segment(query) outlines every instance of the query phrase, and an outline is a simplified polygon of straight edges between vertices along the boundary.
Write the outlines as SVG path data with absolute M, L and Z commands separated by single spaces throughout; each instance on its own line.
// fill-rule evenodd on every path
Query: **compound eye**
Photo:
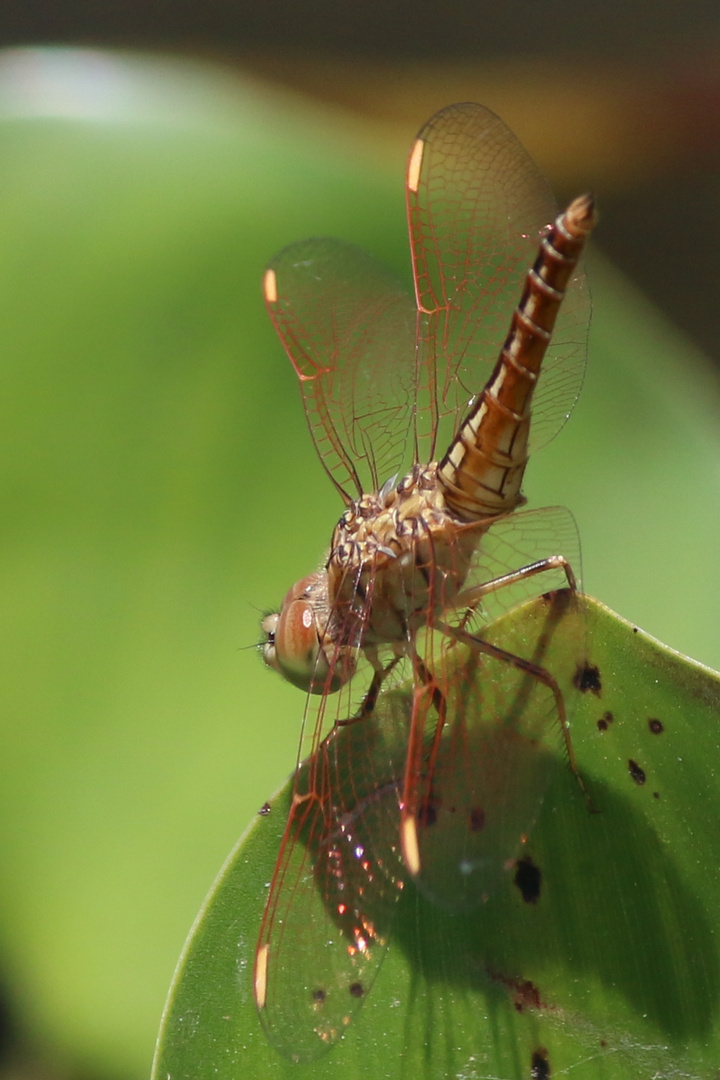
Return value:
M 289 681 L 305 690 L 311 689 L 311 685 L 318 676 L 316 669 L 320 645 L 313 607 L 308 600 L 296 599 L 284 606 L 278 618 L 265 649 L 266 661 L 281 671 Z M 267 652 L 273 650 L 273 659 L 268 659 Z
M 262 646 L 265 663 L 284 676 L 288 681 L 306 692 L 317 694 L 336 692 L 354 675 L 356 664 L 355 650 L 343 645 L 334 646 L 326 636 L 324 629 L 328 614 L 327 575 L 322 571 L 300 580 L 288 592 L 282 604 L 280 612 L 267 615 L 260 624 L 266 639 Z

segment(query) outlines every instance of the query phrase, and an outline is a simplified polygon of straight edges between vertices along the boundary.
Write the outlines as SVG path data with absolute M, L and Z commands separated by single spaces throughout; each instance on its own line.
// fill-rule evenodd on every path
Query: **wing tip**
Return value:
M 257 1008 L 262 1011 L 265 1007 L 267 1002 L 267 979 L 269 944 L 264 944 L 258 947 L 256 955 L 253 982 L 254 995 Z
M 408 191 L 415 194 L 418 190 L 425 146 L 425 141 L 421 136 L 414 141 L 408 161 L 406 182 Z
M 276 303 L 278 298 L 277 285 L 277 277 L 274 268 L 268 268 L 265 272 L 262 282 L 263 297 L 267 305 Z
M 408 871 L 412 877 L 417 877 L 421 869 L 421 863 L 417 830 L 417 824 L 414 816 L 404 814 L 401 823 L 401 842 L 403 858 Z

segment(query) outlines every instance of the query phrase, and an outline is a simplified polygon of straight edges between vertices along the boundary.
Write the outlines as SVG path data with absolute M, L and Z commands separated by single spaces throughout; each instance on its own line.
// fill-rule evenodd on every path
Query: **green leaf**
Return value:
M 508 1080 L 569 1074 L 588 1080 L 636 1080 L 666 1077 L 714 1077 L 720 1053 L 720 969 L 714 938 L 720 895 L 716 832 L 720 810 L 716 772 L 720 734 L 720 677 L 659 644 L 591 599 L 583 598 L 589 629 L 587 655 L 575 678 L 571 743 L 595 812 L 591 812 L 564 753 L 557 730 L 546 795 L 522 856 L 501 888 L 473 911 L 455 916 L 429 901 L 409 882 L 399 900 L 388 953 L 367 999 L 339 1045 L 309 1065 L 291 1063 L 270 1045 L 259 1021 L 252 994 L 253 951 L 292 791 L 288 784 L 259 817 L 230 856 L 193 929 L 171 989 L 156 1055 L 155 1079 L 254 1076 L 494 1077 Z M 501 620 L 497 633 L 506 647 L 541 630 L 547 603 L 541 599 Z

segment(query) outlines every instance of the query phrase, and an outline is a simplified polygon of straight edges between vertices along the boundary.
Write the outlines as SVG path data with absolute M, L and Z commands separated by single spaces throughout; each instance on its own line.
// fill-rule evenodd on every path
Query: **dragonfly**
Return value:
M 520 142 L 497 116 L 478 104 L 459 104 L 443 109 L 420 130 L 410 153 L 404 180 L 415 296 L 373 257 L 338 239 L 313 239 L 287 246 L 268 266 L 262 283 L 266 307 L 299 380 L 308 426 L 320 460 L 344 504 L 324 566 L 297 582 L 262 624 L 264 661 L 307 694 L 300 753 L 289 813 L 262 920 L 254 967 L 254 997 L 266 1035 L 280 1053 L 294 1061 L 311 1060 L 341 1038 L 367 996 L 385 951 L 396 901 L 411 881 L 433 902 L 456 912 L 479 906 L 509 870 L 543 800 L 538 736 L 554 723 L 576 775 L 565 699 L 556 676 L 544 666 L 541 641 L 510 651 L 492 637 L 495 618 L 531 596 L 563 597 L 566 614 L 578 589 L 579 551 L 573 519 L 564 509 L 523 510 L 522 482 L 529 456 L 557 433 L 571 411 L 582 384 L 590 310 L 581 256 L 596 219 L 592 196 L 579 196 L 558 217 L 548 185 Z M 583 635 L 578 627 L 561 629 L 571 658 Z

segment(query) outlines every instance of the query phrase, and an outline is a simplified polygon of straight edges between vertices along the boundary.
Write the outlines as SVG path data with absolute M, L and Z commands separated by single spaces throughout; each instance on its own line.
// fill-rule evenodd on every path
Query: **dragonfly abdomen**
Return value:
M 511 328 L 490 379 L 462 424 L 438 468 L 438 479 L 445 493 L 446 505 L 452 514 L 463 521 L 472 521 L 507 513 L 522 502 L 521 487 L 528 456 L 528 443 L 533 393 L 564 294 L 596 219 L 592 197 L 586 194 L 574 200 L 563 214 L 559 216 L 542 242 L 535 264 L 528 272 L 522 297 L 512 316 Z

